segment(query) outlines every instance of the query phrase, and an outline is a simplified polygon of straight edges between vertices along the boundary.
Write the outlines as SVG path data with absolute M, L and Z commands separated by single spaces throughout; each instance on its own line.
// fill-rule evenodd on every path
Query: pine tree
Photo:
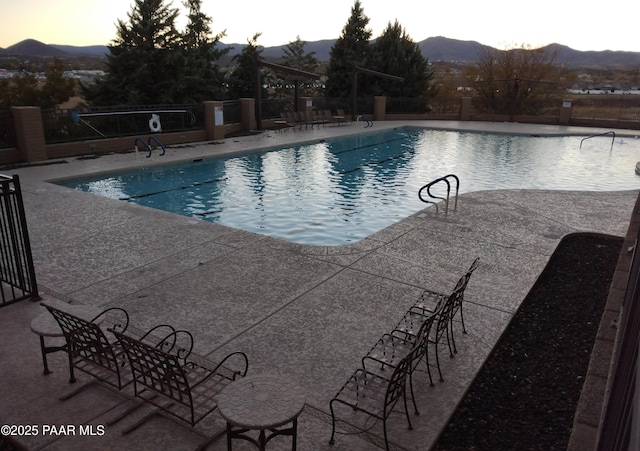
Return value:
M 298 35 L 295 41 L 292 41 L 283 48 L 284 57 L 281 65 L 302 70 L 307 72 L 316 73 L 318 66 L 318 62 L 315 56 L 315 52 L 305 53 L 306 42 L 301 40 Z M 278 72 L 275 91 L 278 98 L 289 100 L 293 99 L 293 83 L 288 75 Z M 298 80 L 299 94 L 303 96 L 313 96 L 316 92 L 316 86 L 313 80 Z
M 110 52 L 107 58 L 108 74 L 90 87 L 84 86 L 89 101 L 94 104 L 102 105 L 125 104 L 131 105 L 142 104 L 166 104 L 174 102 L 175 83 L 185 62 L 184 56 L 179 52 L 180 34 L 174 26 L 179 11 L 165 4 L 165 0 L 135 0 L 132 9 L 128 14 L 128 21 L 117 20 L 117 36 L 108 47 Z
M 356 0 L 351 11 L 351 15 L 340 36 L 335 43 L 330 52 L 330 59 L 327 71 L 326 93 L 327 97 L 337 97 L 346 98 L 350 96 L 352 88 L 352 82 L 353 66 L 367 66 L 370 51 L 369 42 L 372 32 L 367 27 L 369 19 L 363 12 L 360 0 Z M 366 82 L 361 78 L 358 84 L 359 95 L 363 95 L 368 91 Z
M 428 64 L 428 60 L 423 56 L 418 44 L 412 40 L 397 20 L 393 24 L 389 22 L 386 28 L 372 46 L 370 68 L 376 71 L 405 78 L 403 82 L 380 78 L 375 79 L 375 90 L 374 95 L 384 95 L 394 97 L 426 97 L 430 91 L 429 83 L 434 75 Z
M 227 78 L 227 85 L 230 98 L 235 99 L 244 97 L 251 98 L 256 98 L 256 86 L 258 85 L 256 64 L 264 48 L 256 43 L 262 33 L 256 33 L 248 42 L 240 54 L 234 56 L 235 66 Z M 267 92 L 264 86 L 268 84 L 268 77 L 265 70 L 260 70 L 261 78 L 260 86 L 262 99 L 267 98 Z
M 226 92 L 224 85 L 224 76 L 216 61 L 229 52 L 229 48 L 221 50 L 215 48 L 221 38 L 225 36 L 225 31 L 213 36 L 209 24 L 212 19 L 201 11 L 202 0 L 185 0 L 184 4 L 188 11 L 188 21 L 182 41 L 185 63 L 183 67 L 184 72 L 179 79 L 179 88 L 182 102 L 201 102 L 207 100 L 219 100 L 225 98 Z

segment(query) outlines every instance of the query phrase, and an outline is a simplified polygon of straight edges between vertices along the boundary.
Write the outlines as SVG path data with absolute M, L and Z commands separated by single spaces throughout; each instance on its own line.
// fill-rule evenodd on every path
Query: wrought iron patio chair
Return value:
M 171 415 L 187 423 L 193 427 L 217 407 L 216 397 L 220 391 L 239 376 L 245 376 L 248 368 L 248 357 L 243 352 L 234 352 L 228 355 L 220 362 L 216 363 L 196 355 L 192 352 L 193 344 L 193 337 L 188 331 L 178 330 L 168 336 L 160 343 L 154 346 L 116 330 L 112 330 L 126 352 L 133 375 L 135 396 L 155 406 L 163 412 Z M 148 418 L 148 416 L 122 432 L 129 432 L 137 427 Z M 237 370 L 227 367 L 233 358 L 237 361 Z
M 429 360 L 429 338 L 432 326 L 436 318 L 435 313 L 423 321 L 418 332 L 415 336 L 402 331 L 396 330 L 382 336 L 362 360 L 363 367 L 366 366 L 367 361 L 378 362 L 381 375 L 388 368 L 394 369 L 402 359 L 406 357 L 415 348 L 417 350 L 415 358 L 413 359 L 409 368 L 409 381 L 412 400 L 416 415 L 420 415 L 415 399 L 415 394 L 413 384 L 413 374 L 420 362 L 424 360 L 426 364 L 430 385 L 434 386 L 432 378 Z
M 433 320 L 427 339 L 428 344 L 434 345 L 435 355 L 435 365 L 427 358 L 425 361 L 428 366 L 435 366 L 438 372 L 440 382 L 444 381 L 441 369 L 439 354 L 439 349 L 443 339 L 446 337 L 450 353 L 450 357 L 453 357 L 453 350 L 449 337 L 449 328 L 451 308 L 456 291 L 448 297 L 441 297 L 432 310 L 428 310 L 414 306 L 409 309 L 395 327 L 395 331 L 411 336 L 416 337 L 419 333 L 425 321 Z
M 334 444 L 337 419 L 335 409 L 335 404 L 340 403 L 371 417 L 382 420 L 385 446 L 388 451 L 389 447 L 387 424 L 387 420 L 399 400 L 403 399 L 405 415 L 407 419 L 409 430 L 413 429 L 408 411 L 406 387 L 406 383 L 413 360 L 417 359 L 418 347 L 414 349 L 398 362 L 389 378 L 384 377 L 375 372 L 368 371 L 366 367 L 357 369 L 329 403 L 332 417 L 332 431 L 329 443 Z
M 462 309 L 465 291 L 472 275 L 479 265 L 480 259 L 478 256 L 472 263 L 466 273 L 461 276 L 456 285 L 453 292 L 449 297 L 453 296 L 453 299 L 448 299 L 451 303 L 448 307 L 448 311 L 443 311 L 448 319 L 449 330 L 443 330 L 444 324 L 439 324 L 438 329 L 440 335 L 446 334 L 447 342 L 449 346 L 450 354 L 458 353 L 456 345 L 453 325 L 456 321 L 455 317 L 458 312 L 460 313 L 460 322 L 463 328 L 463 333 L 466 334 L 466 327 L 464 323 L 463 309 Z M 430 315 L 441 305 L 446 295 L 426 290 L 411 308 L 410 311 L 415 314 Z
M 78 317 L 69 313 L 46 304 L 44 304 L 59 324 L 65 338 L 70 372 L 70 383 L 76 382 L 75 369 L 80 370 L 113 387 L 120 390 L 133 381 L 130 372 L 124 369 L 126 362 L 126 356 L 118 342 L 114 340 L 110 341 L 104 333 L 103 326 L 123 331 L 129 327 L 129 316 L 124 309 L 114 307 L 105 310 L 90 321 Z M 74 395 L 77 390 L 64 397 L 65 399 Z
M 168 325 L 158 325 L 144 332 L 129 326 L 129 316 L 124 309 L 114 307 L 105 310 L 90 321 L 86 320 L 46 304 L 45 306 L 57 321 L 63 333 L 66 343 L 65 349 L 68 355 L 70 378 L 70 383 L 76 383 L 75 368 L 93 377 L 91 380 L 59 398 L 63 400 L 67 400 L 92 384 L 100 382 L 121 392 L 133 382 L 133 378 L 125 351 L 118 340 L 110 334 L 105 333 L 106 329 L 116 330 L 122 332 L 126 331 L 151 345 L 161 345 L 165 347 L 172 343 L 174 328 Z M 137 403 L 109 421 L 109 425 L 114 423 L 140 405 Z
M 463 308 L 464 294 L 468 283 L 473 273 L 478 267 L 480 263 L 480 259 L 479 257 L 474 260 L 464 276 L 463 277 L 462 288 L 461 293 L 452 307 L 451 320 L 451 329 L 453 334 L 453 324 L 456 320 L 455 319 L 457 313 L 460 312 L 460 322 L 462 326 L 464 335 L 467 333 L 464 321 Z

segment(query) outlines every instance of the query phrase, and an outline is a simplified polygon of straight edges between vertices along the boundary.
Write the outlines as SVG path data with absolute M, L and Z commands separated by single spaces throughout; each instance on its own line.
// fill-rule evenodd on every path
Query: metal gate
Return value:
M 35 300 L 40 299 L 38 292 L 25 215 L 21 190 L 18 175 L 12 176 L 0 175 L 0 280 L 2 297 L 0 307 L 28 298 Z

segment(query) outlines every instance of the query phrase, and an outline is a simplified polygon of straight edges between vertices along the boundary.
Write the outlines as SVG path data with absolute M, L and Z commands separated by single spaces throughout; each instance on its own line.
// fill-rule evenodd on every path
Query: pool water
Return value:
M 304 244 L 337 245 L 353 243 L 428 206 L 418 199 L 417 192 L 424 184 L 451 173 L 460 177 L 460 193 L 490 189 L 537 189 L 610 191 L 640 188 L 640 177 L 635 174 L 635 166 L 640 157 L 640 139 L 616 138 L 612 148 L 611 135 L 584 140 L 580 149 L 581 137 L 541 137 L 403 128 L 354 136 L 237 156 L 134 169 L 118 173 L 56 182 L 61 185 L 113 198 Z M 435 194 L 444 193 L 436 187 Z

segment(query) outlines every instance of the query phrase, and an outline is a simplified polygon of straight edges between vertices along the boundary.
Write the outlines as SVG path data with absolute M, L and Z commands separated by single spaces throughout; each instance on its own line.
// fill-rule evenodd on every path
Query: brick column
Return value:
M 204 101 L 205 121 L 205 128 L 207 135 L 207 139 L 210 140 L 224 139 L 225 135 L 224 124 L 224 120 L 223 101 Z
M 39 107 L 12 107 L 11 110 L 13 116 L 17 146 L 19 151 L 21 160 L 27 162 L 43 161 L 48 159 L 43 127 L 41 111 Z

